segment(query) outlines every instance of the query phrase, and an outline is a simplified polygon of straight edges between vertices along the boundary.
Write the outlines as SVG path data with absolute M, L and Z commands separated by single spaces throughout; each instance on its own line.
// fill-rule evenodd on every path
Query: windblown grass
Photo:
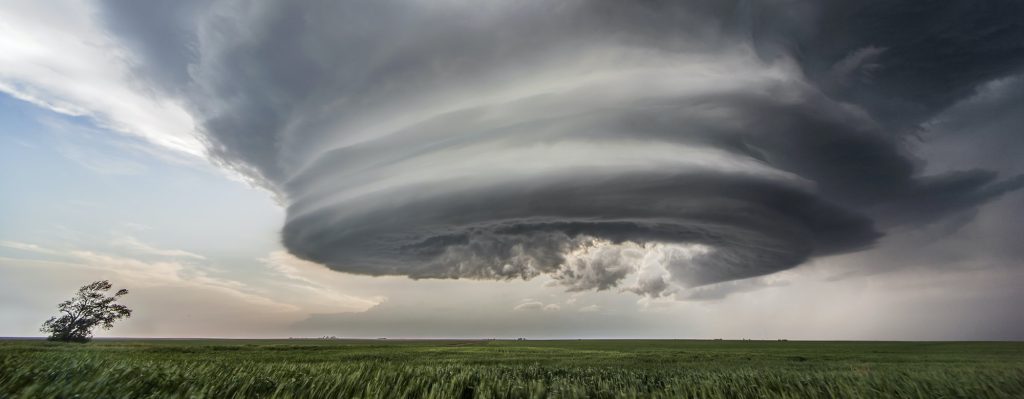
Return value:
M 899 398 L 991 398 L 1024 397 L 1024 343 L 890 343 L 714 341 L 320 341 L 292 340 L 258 341 L 99 340 L 86 345 L 31 341 L 0 341 L 0 398 L 164 398 L 347 397 L 370 398 L 754 398 L 832 397 Z

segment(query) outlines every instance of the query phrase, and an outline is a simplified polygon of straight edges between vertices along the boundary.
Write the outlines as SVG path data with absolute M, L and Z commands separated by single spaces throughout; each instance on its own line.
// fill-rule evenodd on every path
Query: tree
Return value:
M 53 341 L 76 342 L 88 342 L 92 337 L 92 331 L 97 325 L 108 330 L 113 327 L 114 321 L 130 317 L 133 311 L 124 305 L 116 303 L 118 299 L 129 292 L 125 289 L 119 289 L 112 297 L 105 294 L 113 287 L 109 281 L 104 280 L 94 282 L 80 288 L 73 298 L 59 304 L 58 309 L 63 315 L 52 317 L 43 324 L 41 331 L 50 334 L 48 339 Z

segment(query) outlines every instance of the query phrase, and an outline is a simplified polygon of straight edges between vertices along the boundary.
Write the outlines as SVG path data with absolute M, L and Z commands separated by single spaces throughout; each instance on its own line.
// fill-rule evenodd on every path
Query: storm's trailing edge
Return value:
M 747 1 L 308 1 L 255 3 L 225 0 L 209 3 L 108 1 L 102 12 L 110 31 L 137 53 L 138 73 L 157 89 L 185 99 L 214 157 L 277 193 L 289 209 L 282 240 L 293 254 L 345 272 L 425 278 L 509 279 L 548 274 L 572 290 L 618 287 L 631 272 L 642 275 L 629 291 L 658 296 L 674 285 L 696 286 L 763 275 L 792 268 L 814 257 L 869 248 L 886 230 L 898 225 L 921 225 L 976 206 L 1024 185 L 1024 178 L 975 169 L 927 176 L 905 141 L 942 110 L 970 96 L 978 85 L 1019 73 L 1024 65 L 1024 1 L 779 0 Z

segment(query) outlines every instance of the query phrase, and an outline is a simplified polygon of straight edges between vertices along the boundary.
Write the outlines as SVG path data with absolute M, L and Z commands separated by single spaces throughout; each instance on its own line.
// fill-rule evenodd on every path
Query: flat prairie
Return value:
M 0 398 L 514 398 L 1024 398 L 1024 342 L 835 342 L 692 340 L 358 340 L 164 340 L 98 339 L 86 344 L 67 344 L 37 340 L 0 340 Z

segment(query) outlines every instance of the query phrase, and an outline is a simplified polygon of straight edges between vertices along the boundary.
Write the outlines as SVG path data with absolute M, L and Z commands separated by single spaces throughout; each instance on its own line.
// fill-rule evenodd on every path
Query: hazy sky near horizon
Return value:
M 288 336 L 405 337 L 917 339 L 1024 339 L 1024 246 L 1024 158 L 1024 3 L 1013 1 L 805 0 L 559 1 L 250 1 L 0 0 L 0 336 L 36 335 L 38 327 L 76 287 L 100 278 L 133 291 L 125 300 L 137 314 L 103 335 L 150 337 L 284 337 Z

